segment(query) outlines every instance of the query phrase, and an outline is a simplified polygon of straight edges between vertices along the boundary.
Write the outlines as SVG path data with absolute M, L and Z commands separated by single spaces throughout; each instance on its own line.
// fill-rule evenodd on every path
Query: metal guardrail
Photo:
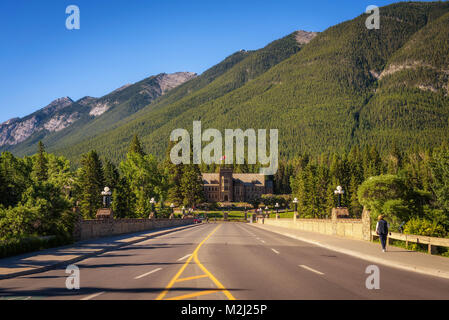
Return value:
M 432 255 L 432 247 L 438 246 L 445 247 L 449 247 L 449 238 L 440 238 L 427 236 L 415 235 L 400 233 L 391 232 L 389 234 L 387 243 L 390 244 L 389 239 L 404 241 L 406 242 L 406 248 L 408 248 L 409 242 L 420 244 L 428 244 L 428 253 Z M 375 231 L 372 231 L 372 238 L 378 237 Z

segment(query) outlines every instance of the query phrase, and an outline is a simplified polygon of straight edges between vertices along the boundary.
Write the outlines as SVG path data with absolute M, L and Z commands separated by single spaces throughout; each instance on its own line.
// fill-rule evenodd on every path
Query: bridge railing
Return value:
M 405 241 L 407 249 L 409 243 L 426 244 L 428 245 L 428 253 L 432 255 L 432 248 L 440 246 L 441 247 L 449 247 L 449 238 L 440 238 L 427 236 L 415 235 L 400 233 L 390 232 L 388 238 L 388 245 L 390 239 Z M 372 231 L 372 239 L 378 236 L 375 231 Z

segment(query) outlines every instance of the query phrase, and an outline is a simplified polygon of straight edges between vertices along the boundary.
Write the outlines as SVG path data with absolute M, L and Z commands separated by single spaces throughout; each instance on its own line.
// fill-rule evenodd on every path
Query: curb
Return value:
M 420 267 L 397 263 L 370 255 L 347 249 L 344 249 L 337 247 L 321 243 L 317 241 L 311 240 L 295 235 L 281 231 L 271 230 L 261 227 L 256 224 L 248 224 L 258 228 L 279 234 L 305 242 L 330 250 L 358 258 L 364 260 L 381 264 L 386 266 L 422 274 L 429 276 L 433 276 L 442 278 L 449 279 L 449 272 L 445 271 L 428 268 L 424 267 Z
M 122 247 L 134 244 L 141 242 L 160 236 L 168 234 L 174 232 L 179 231 L 201 225 L 202 224 L 192 224 L 188 225 L 179 227 L 172 229 L 156 232 L 148 236 L 141 236 L 144 238 L 134 240 L 129 242 L 117 244 L 116 246 L 103 249 L 97 251 L 84 254 L 72 259 L 58 262 L 51 265 L 44 266 L 31 269 L 3 275 L 0 275 L 0 280 L 9 279 L 25 275 L 28 275 L 40 273 L 54 269 L 64 265 L 71 264 L 75 263 L 94 256 L 102 254 L 106 252 L 118 249 Z

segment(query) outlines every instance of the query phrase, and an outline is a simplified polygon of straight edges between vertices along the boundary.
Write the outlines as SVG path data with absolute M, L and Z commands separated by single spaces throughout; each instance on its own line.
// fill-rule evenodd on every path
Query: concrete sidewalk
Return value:
M 375 263 L 401 269 L 444 278 L 449 279 L 449 258 L 431 255 L 413 251 L 405 250 L 407 249 L 391 246 L 387 246 L 387 252 L 383 253 L 379 244 L 366 241 L 357 240 L 353 240 L 345 238 L 300 230 L 257 223 L 247 224 L 252 226 L 273 232 L 335 251 Z
M 26 275 L 43 272 L 63 265 L 72 264 L 90 257 L 101 254 L 108 251 L 147 240 L 152 238 L 188 228 L 196 226 L 195 224 L 185 226 L 155 230 L 104 238 L 97 239 L 79 242 L 71 245 L 34 252 L 8 258 L 0 259 L 0 280 L 17 277 L 17 276 Z

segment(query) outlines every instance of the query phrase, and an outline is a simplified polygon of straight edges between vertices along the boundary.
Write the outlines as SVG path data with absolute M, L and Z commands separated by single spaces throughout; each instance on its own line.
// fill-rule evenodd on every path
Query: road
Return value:
M 379 265 L 380 271 L 380 290 L 367 290 L 365 283 L 368 276 L 365 272 L 368 266 L 375 264 L 280 235 L 244 223 L 210 223 L 168 234 L 84 260 L 76 263 L 80 270 L 80 290 L 68 290 L 65 284 L 68 275 L 63 268 L 7 280 L 0 280 L 0 298 L 5 299 L 68 299 L 85 300 L 132 299 L 136 300 L 199 299 L 239 300 L 358 299 L 449 299 L 449 280 L 424 275 Z

